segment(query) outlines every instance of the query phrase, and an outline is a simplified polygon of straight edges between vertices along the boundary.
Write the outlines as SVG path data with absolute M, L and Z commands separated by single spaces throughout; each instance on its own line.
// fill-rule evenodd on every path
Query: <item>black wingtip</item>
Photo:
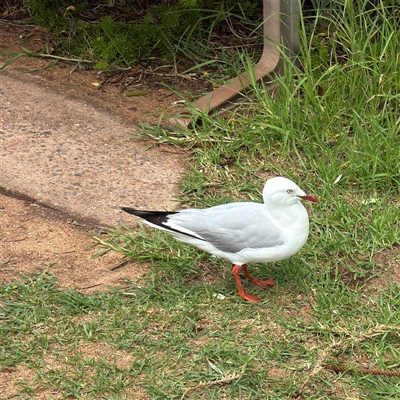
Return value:
M 160 226 L 164 226 L 164 223 L 166 223 L 168 219 L 168 216 L 177 212 L 159 211 L 151 211 L 139 210 L 127 207 L 121 207 L 121 210 L 128 213 L 136 216 L 156 225 Z
M 145 216 L 151 216 L 149 215 L 158 216 L 165 216 L 170 214 L 174 214 L 177 212 L 171 211 L 156 211 L 140 210 L 127 207 L 121 207 L 121 210 L 130 214 L 131 214 L 145 218 Z
M 126 207 L 121 207 L 121 210 L 130 214 L 137 215 L 137 213 L 140 211 L 132 208 Z

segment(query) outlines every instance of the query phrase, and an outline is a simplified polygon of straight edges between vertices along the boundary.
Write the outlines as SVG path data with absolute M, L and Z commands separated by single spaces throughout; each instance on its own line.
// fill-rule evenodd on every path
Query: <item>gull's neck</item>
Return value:
M 272 204 L 265 203 L 268 211 L 271 218 L 276 221 L 277 225 L 283 227 L 283 228 L 290 227 L 300 226 L 304 228 L 306 225 L 308 227 L 309 220 L 307 211 L 300 201 L 287 205 L 289 204 L 277 205 L 276 203 Z

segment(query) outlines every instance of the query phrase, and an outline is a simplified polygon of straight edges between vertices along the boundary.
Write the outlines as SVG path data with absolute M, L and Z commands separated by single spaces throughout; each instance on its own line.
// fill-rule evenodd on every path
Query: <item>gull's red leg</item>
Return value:
M 251 302 L 257 303 L 261 302 L 261 298 L 258 296 L 253 295 L 245 293 L 242 286 L 239 275 L 239 272 L 242 266 L 238 265 L 235 265 L 232 270 L 238 289 L 238 295 L 244 299 Z
M 248 273 L 246 264 L 245 263 L 242 267 L 243 273 L 245 277 L 258 286 L 262 288 L 266 288 L 268 286 L 273 286 L 275 283 L 273 279 L 271 278 L 267 280 L 259 280 L 253 277 Z

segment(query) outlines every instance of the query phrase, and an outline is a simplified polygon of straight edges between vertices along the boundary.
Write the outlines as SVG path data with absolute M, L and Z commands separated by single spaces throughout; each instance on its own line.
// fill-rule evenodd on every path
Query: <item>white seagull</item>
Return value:
M 191 244 L 204 251 L 229 260 L 234 266 L 232 270 L 238 289 L 238 295 L 244 299 L 253 302 L 261 302 L 260 297 L 246 293 L 243 289 L 239 275 L 239 270 L 252 282 L 262 288 L 274 285 L 274 279 L 259 280 L 252 277 L 247 271 L 247 263 L 274 262 L 285 259 L 295 254 L 303 247 L 307 240 L 309 231 L 309 220 L 307 211 L 302 204 L 301 200 L 316 202 L 320 201 L 315 197 L 306 193 L 290 180 L 283 177 L 274 177 L 267 181 L 263 190 L 263 196 L 264 204 L 251 202 L 235 202 L 202 209 L 186 209 L 172 212 L 162 211 L 145 211 L 122 207 L 122 210 L 138 217 L 146 224 L 169 233 L 178 240 Z

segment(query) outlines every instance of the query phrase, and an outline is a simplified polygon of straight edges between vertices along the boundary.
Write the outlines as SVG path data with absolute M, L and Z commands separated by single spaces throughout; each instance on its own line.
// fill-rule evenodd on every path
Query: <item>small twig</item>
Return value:
M 100 284 L 95 284 L 90 286 L 78 288 L 80 290 L 84 290 L 92 288 L 103 285 L 103 283 L 98 283 Z
M 318 374 L 322 369 L 323 368 L 322 364 L 323 364 L 328 355 L 328 351 L 322 351 L 319 353 L 319 357 L 313 369 L 307 376 L 300 388 L 299 391 L 300 392 L 302 391 L 309 381 L 313 376 Z
M 59 61 L 59 60 L 63 61 L 81 63 L 93 63 L 90 60 L 70 58 L 49 54 L 41 53 L 36 53 L 27 49 L 21 45 L 22 53 L 5 51 L 0 53 L 0 55 L 8 55 L 15 56 L 0 67 L 0 71 L 4 69 L 10 65 L 19 58 L 24 56 L 25 57 L 31 57 L 50 58 Z
M 50 58 L 59 60 L 64 61 L 82 63 L 92 63 L 92 61 L 83 59 L 70 58 L 59 56 L 48 54 L 43 53 L 25 52 L 26 56 L 40 57 L 45 58 Z
M 20 239 L 8 240 L 4 240 L 3 242 L 11 243 L 24 241 L 25 240 L 27 239 L 27 236 L 24 237 Z
M 125 260 L 119 263 L 115 266 L 110 269 L 110 271 L 113 271 L 122 267 L 130 263 L 130 260 Z
M 152 73 L 152 75 L 164 77 L 177 78 L 181 78 L 190 81 L 194 79 L 189 75 L 185 75 L 178 73 L 169 74 L 159 73 Z
M 8 21 L 4 19 L 0 19 L 0 23 L 6 25 L 16 26 L 21 27 L 33 27 L 37 26 L 35 24 L 31 24 L 17 23 Z

